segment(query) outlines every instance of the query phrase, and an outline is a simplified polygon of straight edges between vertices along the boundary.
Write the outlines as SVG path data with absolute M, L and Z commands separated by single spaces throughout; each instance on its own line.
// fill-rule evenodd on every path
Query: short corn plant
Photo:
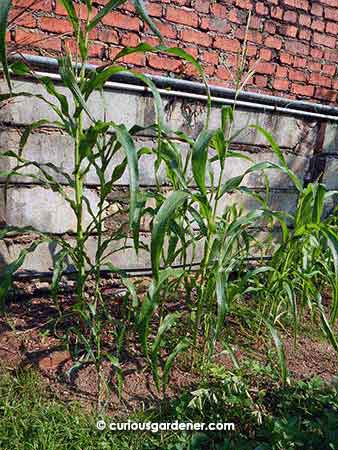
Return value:
M 318 318 L 322 330 L 335 350 L 338 351 L 338 342 L 333 328 L 337 320 L 338 310 L 338 235 L 333 216 L 326 217 L 326 209 L 328 209 L 328 200 L 338 193 L 334 191 L 328 191 L 323 184 L 317 182 L 309 184 L 304 188 L 299 185 L 299 195 L 295 214 L 285 219 L 289 221 L 288 226 L 284 221 L 284 233 L 282 241 L 274 253 L 270 263 L 267 267 L 266 277 L 262 286 L 264 290 L 262 301 L 262 313 L 269 315 L 274 322 L 283 321 L 284 316 L 291 317 L 295 339 L 300 323 L 304 318 L 307 310 L 314 321 Z M 331 301 L 328 306 L 329 314 L 325 311 L 322 295 L 324 291 L 331 292 Z

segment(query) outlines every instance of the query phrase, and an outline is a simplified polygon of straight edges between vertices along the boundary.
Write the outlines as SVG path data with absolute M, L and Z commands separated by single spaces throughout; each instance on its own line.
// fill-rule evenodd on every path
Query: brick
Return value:
M 281 63 L 291 65 L 293 63 L 294 57 L 295 56 L 289 55 L 291 54 L 285 52 L 281 52 L 279 56 L 280 56 L 280 59 Z
M 18 28 L 15 33 L 15 42 L 21 46 L 33 46 L 39 48 L 50 49 L 58 51 L 62 50 L 61 49 L 61 40 L 56 37 L 51 38 L 50 36 L 37 32 L 27 32 Z
M 326 32 L 336 35 L 338 34 L 338 24 L 333 22 L 327 22 L 326 25 Z
M 15 23 L 15 27 L 20 26 L 28 28 L 36 28 L 37 26 L 37 21 L 33 16 L 32 14 L 27 11 L 23 14 L 20 14 L 24 11 L 20 9 L 11 9 L 9 12 L 8 23 L 11 24 L 11 28 Z
M 328 49 L 324 51 L 324 56 L 325 60 L 333 61 L 334 62 L 338 63 L 338 52 L 334 50 Z
M 256 30 L 261 30 L 262 28 L 262 18 L 261 18 L 257 16 L 251 16 L 250 23 L 250 28 Z
M 140 53 L 135 53 L 124 57 L 118 60 L 126 64 L 130 65 L 134 65 L 141 66 L 141 67 L 145 65 L 146 61 L 145 55 Z
M 325 22 L 318 20 L 313 20 L 311 26 L 312 29 L 318 31 L 324 31 L 325 27 Z
M 333 77 L 335 75 L 336 71 L 336 65 L 332 64 L 323 64 L 322 68 L 322 72 Z
M 309 83 L 312 84 L 317 85 L 325 87 L 331 87 L 332 82 L 330 78 L 323 76 L 318 73 L 312 73 L 310 74 Z
M 152 17 L 156 17 L 158 18 L 162 17 L 163 9 L 162 10 L 162 5 L 157 3 L 148 3 L 147 6 L 147 10 L 148 14 Z
M 136 17 L 132 17 L 121 13 L 116 11 L 115 11 L 111 13 L 110 13 L 104 17 L 103 16 L 102 22 L 106 25 L 114 26 L 115 27 L 129 30 L 134 31 L 139 31 L 140 27 L 140 20 Z
M 206 33 L 198 31 L 187 29 L 185 29 L 181 31 L 181 38 L 183 41 L 198 44 L 206 47 L 210 47 L 212 43 L 212 38 Z
M 265 31 L 269 33 L 274 34 L 276 31 L 276 26 L 274 22 L 270 21 L 265 21 L 264 26 L 264 31 Z
M 319 72 L 321 69 L 321 63 L 309 60 L 307 60 L 307 68 L 311 71 L 315 72 Z
M 256 75 L 254 78 L 254 83 L 257 87 L 261 87 L 263 88 L 267 86 L 268 82 L 268 77 L 263 75 Z
M 195 58 L 199 57 L 198 56 L 198 49 L 194 47 L 184 47 L 183 50 L 187 53 L 194 57 Z
M 45 31 L 57 33 L 69 33 L 73 31 L 73 29 L 71 24 L 68 20 L 64 20 L 55 18 L 47 17 L 42 17 L 40 21 L 40 25 L 42 30 Z
M 236 10 L 232 8 L 228 13 L 227 16 L 228 20 L 231 22 L 239 24 L 245 23 L 246 22 L 239 17 L 239 12 Z
M 256 56 L 257 52 L 257 47 L 253 44 L 248 44 L 247 47 L 246 51 L 247 57 L 251 57 Z
M 166 13 L 166 17 L 169 21 L 189 26 L 193 27 L 197 27 L 198 23 L 198 16 L 194 11 L 186 9 L 170 7 L 170 5 L 167 9 Z
M 128 33 L 124 33 L 121 37 L 121 44 L 124 46 L 129 47 L 133 47 L 137 46 L 140 42 L 140 38 L 139 38 L 138 34 L 129 32 Z M 112 35 L 111 34 L 111 38 L 113 38 L 116 36 Z M 118 42 L 119 41 L 115 42 L 118 43 Z
M 288 71 L 286 67 L 281 66 L 277 66 L 276 68 L 276 72 L 275 74 L 276 78 L 286 78 L 287 76 Z
M 298 17 L 297 13 L 293 11 L 286 11 L 284 14 L 283 19 L 284 21 L 289 22 L 295 24 L 297 23 Z
M 226 57 L 226 62 L 228 66 L 232 67 L 236 67 L 238 66 L 239 58 L 237 54 L 227 54 Z
M 236 0 L 236 6 L 238 6 L 240 8 L 247 9 L 251 10 L 253 7 L 252 1 L 250 0 Z
M 219 60 L 218 52 L 206 51 L 202 53 L 201 56 L 202 61 L 207 63 L 217 65 Z
M 336 0 L 320 0 L 318 1 L 324 5 L 335 7 L 337 6 Z
M 301 57 L 297 57 L 297 55 L 294 59 L 293 67 L 294 65 L 294 67 L 298 67 L 302 68 L 306 67 L 307 61 L 307 59 Z
M 322 87 L 316 87 L 315 92 L 315 98 L 332 102 L 335 102 L 337 98 L 337 92 L 333 90 L 326 89 Z
M 307 56 L 308 54 L 309 56 L 309 48 L 308 44 L 305 44 L 298 41 L 294 41 L 288 40 L 285 43 L 285 49 L 290 52 L 293 53 Z
M 281 49 L 282 45 L 282 41 L 280 38 L 272 36 L 268 36 L 265 40 L 264 44 L 268 47 L 271 48 L 278 49 L 276 50 Z
M 171 39 L 176 39 L 177 37 L 177 31 L 176 27 L 170 24 L 166 23 L 164 23 L 156 19 L 154 19 L 154 22 L 157 27 L 164 38 L 165 37 Z M 147 31 L 150 30 L 147 26 Z
M 301 96 L 312 97 L 314 93 L 314 88 L 313 86 L 305 85 L 300 84 L 292 83 L 291 88 L 291 92 L 297 95 Z
M 232 30 L 230 25 L 225 19 L 221 19 L 216 17 L 203 17 L 201 21 L 201 29 L 215 31 L 221 33 L 228 33 Z
M 321 17 L 323 16 L 323 6 L 317 3 L 313 3 L 311 7 L 311 14 Z
M 217 78 L 227 81 L 227 80 L 231 79 L 231 75 L 228 69 L 224 67 L 220 66 L 222 67 L 217 68 L 216 73 Z
M 253 62 L 250 64 L 250 68 L 256 72 L 256 73 L 263 74 L 271 75 L 275 72 L 275 68 L 276 68 L 274 64 L 265 62 Z
M 223 18 L 223 19 L 227 18 L 228 14 L 228 10 L 225 6 L 218 3 L 214 3 L 210 5 L 211 12 L 212 14 L 219 18 Z M 236 10 L 231 9 L 234 11 Z
M 74 4 L 74 8 L 77 16 L 82 20 L 86 20 L 87 18 L 87 10 L 85 6 L 84 5 Z M 65 9 L 60 1 L 57 1 L 56 4 L 55 8 L 55 12 L 57 15 L 68 16 L 67 10 Z M 90 18 L 93 18 L 97 13 L 97 12 L 96 8 L 93 8 L 90 15 Z
M 274 79 L 272 84 L 273 88 L 279 91 L 288 91 L 289 87 L 289 81 L 284 79 Z
M 91 43 L 88 50 L 88 54 L 90 57 L 102 59 L 104 55 L 105 50 L 105 46 L 103 44 L 97 43 Z
M 196 0 L 194 4 L 194 7 L 198 12 L 207 13 L 209 12 L 210 5 L 210 1 L 208 0 Z
M 270 49 L 262 48 L 260 51 L 260 59 L 264 60 L 265 61 L 271 61 L 272 57 L 272 51 Z
M 309 10 L 309 2 L 306 0 L 284 0 L 284 3 L 288 6 L 307 11 Z
M 299 24 L 302 26 L 310 27 L 311 23 L 311 19 L 309 15 L 301 14 L 300 13 L 299 20 Z
M 322 34 L 315 32 L 313 38 L 314 43 L 327 47 L 331 48 L 335 48 L 336 46 L 336 37 L 329 36 L 325 34 Z
M 263 40 L 261 33 L 249 29 L 247 33 L 245 28 L 239 28 L 236 30 L 235 37 L 238 38 L 240 40 L 244 40 L 245 38 L 250 42 L 254 42 L 260 44 L 264 41 Z
M 291 81 L 297 81 L 304 82 L 306 81 L 306 77 L 304 73 L 305 72 L 303 72 L 299 70 L 289 69 L 289 71 L 288 76 Z
M 338 10 L 337 5 L 335 5 L 336 7 L 335 9 L 331 8 L 325 8 L 324 11 L 324 16 L 326 19 L 338 22 Z
M 310 41 L 311 39 L 312 34 L 310 30 L 302 29 L 300 29 L 299 32 L 298 36 L 300 40 L 303 40 Z
M 182 62 L 179 60 L 177 60 L 156 55 L 149 55 L 148 60 L 149 66 L 155 68 L 163 70 L 175 72 L 179 70 L 182 66 Z
M 260 15 L 267 16 L 269 13 L 269 9 L 265 6 L 263 2 L 257 2 L 255 7 L 256 11 L 256 13 Z
M 239 50 L 241 46 L 239 41 L 235 39 L 230 39 L 216 36 L 214 43 L 214 47 L 222 50 L 235 52 Z
M 310 51 L 310 53 L 313 58 L 317 58 L 319 59 L 323 57 L 323 51 L 321 49 L 314 47 L 312 47 Z
M 296 37 L 298 30 L 298 29 L 296 26 L 292 25 L 283 25 L 279 27 L 279 33 L 285 36 L 292 37 Z
M 131 0 L 127 0 L 121 7 L 122 10 L 127 11 L 134 13 L 135 13 L 135 7 L 133 3 L 132 4 Z
M 35 11 L 40 11 L 51 12 L 52 10 L 52 4 L 51 0 L 36 0 L 32 6 L 32 2 L 33 1 L 27 0 L 13 0 L 12 5 L 13 3 L 13 7 L 17 7 L 19 8 L 21 7 L 27 9 L 27 7 L 31 5 L 31 9 Z
M 204 71 L 204 72 L 206 75 L 206 76 L 210 77 L 214 75 L 216 69 L 215 66 L 211 65 L 208 65 L 208 64 L 203 67 Z M 200 76 L 199 72 L 197 75 L 198 76 Z
M 282 19 L 283 15 L 283 9 L 279 7 L 272 7 L 271 10 L 271 17 L 275 18 L 276 19 Z
M 336 90 L 338 90 L 338 80 L 333 80 L 333 86 L 332 87 Z

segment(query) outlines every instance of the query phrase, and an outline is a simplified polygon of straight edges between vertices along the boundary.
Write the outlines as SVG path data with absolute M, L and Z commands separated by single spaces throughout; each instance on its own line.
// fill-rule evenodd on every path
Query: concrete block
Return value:
M 323 151 L 326 153 L 331 153 L 338 154 L 338 124 L 336 123 L 327 123 L 326 127 L 324 140 L 323 147 Z
M 328 189 L 333 190 L 338 190 L 338 156 L 336 157 L 327 157 L 326 160 L 325 170 L 322 181 L 327 187 Z
M 52 233 L 60 234 L 76 230 L 76 218 L 74 213 L 70 206 L 60 193 L 39 186 L 27 187 L 19 187 L 15 186 L 9 188 L 7 194 L 7 201 L 5 205 L 3 188 L 1 193 L 0 208 L 0 218 L 5 224 L 20 227 L 31 226 L 40 231 Z M 87 189 L 85 192 L 94 214 L 97 213 L 97 205 L 98 197 L 95 191 Z M 91 221 L 91 217 L 86 206 L 84 206 L 84 215 L 83 220 L 84 226 L 88 225 Z M 73 188 L 65 187 L 64 192 L 70 199 L 74 198 Z
M 34 96 L 30 97 L 16 97 L 4 103 L 0 110 L 0 122 L 27 125 L 37 120 L 44 119 L 51 121 L 59 120 L 58 116 L 46 102 L 33 95 L 42 95 L 48 101 L 59 107 L 58 101 L 51 95 L 47 93 L 42 85 L 28 81 L 13 81 L 14 92 L 28 92 Z M 107 89 L 102 96 L 99 92 L 94 92 L 87 102 L 89 111 L 92 117 L 97 120 L 106 118 L 107 121 L 113 121 L 118 124 L 123 123 L 128 127 L 136 124 L 143 125 L 142 121 L 144 116 L 142 106 L 139 95 L 123 92 L 115 92 Z M 71 111 L 74 111 L 74 105 L 70 91 L 61 85 L 56 85 L 56 89 L 62 94 L 66 96 Z M 6 83 L 2 80 L 0 83 L 0 94 L 8 91 Z M 84 113 L 84 123 L 87 127 L 91 122 L 86 113 Z
M 23 156 L 29 160 L 34 160 L 42 164 L 50 162 L 69 175 L 73 173 L 73 144 L 71 138 L 60 133 L 43 130 L 31 134 L 24 149 Z M 252 162 L 238 158 L 227 158 L 224 174 L 224 182 L 231 177 L 240 175 L 249 168 L 252 164 L 265 161 L 278 162 L 277 158 L 273 152 L 256 152 L 242 151 L 243 155 L 251 158 Z M 155 155 L 143 155 L 139 161 L 140 186 L 155 186 L 154 167 Z M 1 129 L 0 134 L 0 151 L 12 150 L 17 151 L 19 147 L 20 133 L 17 129 Z M 290 168 L 303 180 L 308 167 L 309 159 L 289 153 L 286 158 Z M 284 174 L 277 170 L 267 170 L 266 175 L 270 178 L 271 187 L 293 187 L 290 179 Z M 261 172 L 254 172 L 246 177 L 243 184 L 249 187 L 264 187 L 264 179 Z M 145 147 L 156 148 L 157 142 L 148 138 L 135 137 L 136 148 Z M 125 156 L 122 149 L 114 157 L 107 171 L 107 180 L 111 175 L 115 166 L 121 163 Z M 0 158 L 0 171 L 5 171 L 15 167 L 16 162 L 14 158 Z M 86 185 L 98 185 L 98 177 L 93 167 L 86 176 Z M 158 181 L 162 184 L 167 183 L 166 171 L 163 163 L 158 173 Z M 18 176 L 10 178 L 12 182 L 28 183 L 34 181 L 29 176 Z M 117 181 L 115 185 L 128 185 L 130 181 L 127 168 L 121 178 Z M 188 151 L 187 143 L 175 142 L 184 160 Z M 67 183 L 66 179 L 51 169 L 47 171 L 60 182 Z M 20 172 L 30 174 L 28 173 L 38 174 L 39 172 L 37 168 L 30 166 Z M 216 161 L 212 166 L 215 176 L 219 176 L 219 166 Z M 210 186 L 210 177 L 206 180 Z M 212 156 L 212 150 L 209 155 Z

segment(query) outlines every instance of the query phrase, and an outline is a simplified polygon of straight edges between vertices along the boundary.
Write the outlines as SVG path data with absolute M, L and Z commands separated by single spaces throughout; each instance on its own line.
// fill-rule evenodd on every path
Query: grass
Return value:
M 83 409 L 79 403 L 62 401 L 53 396 L 37 373 L 30 369 L 12 373 L 2 371 L 0 378 L 0 450 L 52 450 L 131 449 L 135 450 L 158 449 L 186 450 L 191 449 L 210 450 L 215 449 L 252 450 L 256 449 L 283 450 L 295 449 L 318 450 L 338 450 L 338 393 L 337 388 L 325 386 L 317 377 L 308 381 L 294 382 L 285 388 L 279 384 L 277 375 L 272 368 L 255 363 L 246 366 L 235 372 L 230 372 L 217 365 L 210 365 L 205 368 L 206 379 L 195 392 L 185 392 L 175 399 L 155 410 L 140 411 L 129 418 L 134 421 L 179 422 L 235 422 L 236 432 L 193 433 L 185 432 L 101 432 L 96 429 L 96 416 L 88 410 Z M 118 419 L 106 418 L 107 422 Z M 126 417 L 119 421 L 128 421 Z

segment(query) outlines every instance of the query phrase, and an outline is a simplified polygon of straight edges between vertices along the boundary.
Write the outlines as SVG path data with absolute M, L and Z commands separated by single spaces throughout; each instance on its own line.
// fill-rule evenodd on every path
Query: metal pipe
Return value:
M 210 91 L 213 103 L 220 104 L 236 104 L 240 107 L 272 112 L 275 111 L 280 113 L 330 121 L 338 122 L 338 108 L 304 101 L 287 99 L 279 97 L 242 91 L 238 95 L 235 103 L 235 90 L 216 86 L 210 86 Z M 162 95 L 193 99 L 201 101 L 206 101 L 205 85 L 202 83 L 160 76 L 148 75 L 159 89 Z M 112 76 L 109 82 L 109 87 L 113 89 L 122 89 L 137 92 L 147 91 L 141 80 L 128 73 L 122 73 Z M 13 55 L 8 58 L 11 60 L 26 60 L 29 64 L 53 74 L 57 71 L 58 65 L 58 59 L 34 55 Z M 97 70 L 97 66 L 88 63 L 85 68 L 89 71 Z
M 337 115 L 335 116 L 313 112 L 294 109 L 251 102 L 211 96 L 212 103 L 217 104 L 233 105 L 235 104 L 239 107 L 247 109 L 253 109 L 263 111 L 278 112 L 282 114 L 293 115 L 303 117 L 307 117 L 313 119 L 317 119 L 338 122 L 338 108 L 337 111 Z M 147 86 L 137 85 L 112 81 L 105 82 L 105 87 L 114 90 L 119 90 L 135 92 L 151 92 Z M 158 88 L 159 93 L 164 96 L 171 96 L 181 98 L 186 98 L 199 101 L 207 101 L 207 96 L 205 95 L 173 90 L 169 90 Z M 61 76 L 55 73 L 35 71 L 36 75 L 41 76 L 46 76 L 57 81 L 61 81 Z

